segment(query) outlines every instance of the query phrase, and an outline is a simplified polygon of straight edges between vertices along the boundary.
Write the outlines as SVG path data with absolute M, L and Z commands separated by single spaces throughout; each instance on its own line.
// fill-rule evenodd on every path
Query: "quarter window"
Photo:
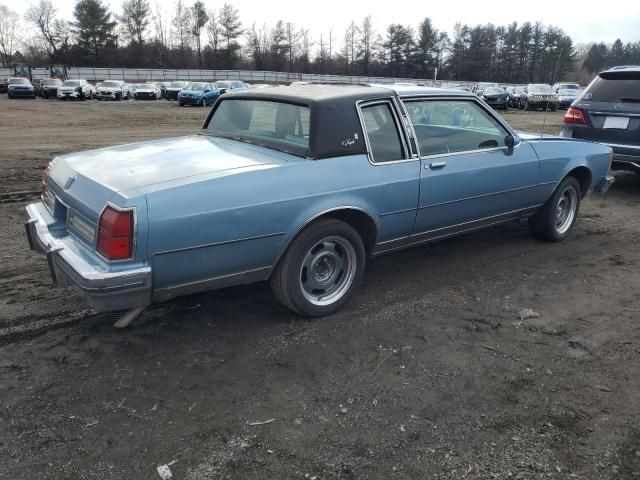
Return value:
M 377 163 L 404 159 L 404 153 L 401 139 L 392 109 L 391 104 L 387 102 L 364 106 L 361 108 L 365 128 L 369 143 L 372 160 Z
M 481 107 L 473 101 L 465 100 L 420 100 L 420 101 L 406 101 L 406 108 L 413 125 L 419 145 L 421 155 L 426 156 L 492 148 L 505 147 L 505 137 L 507 133 L 502 126 Z

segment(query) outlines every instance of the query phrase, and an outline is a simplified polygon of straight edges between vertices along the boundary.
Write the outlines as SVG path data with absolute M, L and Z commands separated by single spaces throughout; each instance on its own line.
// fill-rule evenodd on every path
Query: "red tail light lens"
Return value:
M 109 260 L 121 260 L 130 259 L 133 253 L 134 225 L 133 210 L 120 211 L 108 205 L 102 213 L 99 222 L 97 249 L 103 256 Z
M 579 124 L 586 124 L 586 119 L 583 111 L 577 108 L 571 107 L 566 111 L 563 121 L 564 123 Z

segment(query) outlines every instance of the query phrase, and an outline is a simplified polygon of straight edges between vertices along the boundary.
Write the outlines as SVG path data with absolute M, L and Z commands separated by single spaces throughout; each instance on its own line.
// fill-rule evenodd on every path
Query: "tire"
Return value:
M 558 109 L 558 105 L 555 105 L 551 107 L 551 111 L 554 112 L 556 112 Z
M 122 94 L 120 93 L 116 93 L 116 101 L 121 101 L 122 99 Z
M 337 219 L 327 218 L 315 222 L 303 229 L 290 245 L 273 272 L 270 279 L 272 289 L 277 299 L 288 308 L 301 315 L 309 317 L 322 317 L 334 313 L 347 302 L 361 281 L 364 274 L 366 255 L 362 239 L 353 227 Z M 311 269 L 318 270 L 315 280 L 308 277 Z
M 525 101 L 524 106 L 524 110 L 526 111 L 530 111 L 531 108 L 530 107 L 528 101 Z
M 572 176 L 568 176 L 558 186 L 551 197 L 535 215 L 529 218 L 529 227 L 532 234 L 535 238 L 546 241 L 554 242 L 558 242 L 565 239 L 572 231 L 577 220 L 582 196 L 580 186 L 576 178 Z

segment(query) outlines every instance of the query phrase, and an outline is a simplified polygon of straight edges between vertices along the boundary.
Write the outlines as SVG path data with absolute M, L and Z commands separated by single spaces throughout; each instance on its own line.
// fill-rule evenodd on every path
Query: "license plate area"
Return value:
M 604 123 L 603 128 L 606 129 L 618 129 L 627 130 L 629 123 L 629 117 L 611 116 L 607 116 Z

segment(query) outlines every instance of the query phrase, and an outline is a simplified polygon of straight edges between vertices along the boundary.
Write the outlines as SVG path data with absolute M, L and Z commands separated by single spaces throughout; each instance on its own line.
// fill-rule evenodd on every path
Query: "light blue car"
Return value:
M 149 304 L 200 291 L 269 280 L 279 301 L 306 317 L 332 314 L 347 301 L 364 276 L 366 258 L 525 217 L 535 238 L 557 242 L 568 236 L 574 227 L 582 198 L 589 192 L 605 193 L 614 180 L 608 174 L 612 150 L 599 144 L 515 132 L 477 96 L 467 92 L 419 87 L 299 86 L 228 92 L 218 99 L 199 134 L 58 156 L 48 165 L 42 185 L 42 201 L 27 206 L 26 232 L 32 249 L 46 254 L 54 283 L 75 287 L 96 311 L 130 310 L 119 323 L 121 327 Z
M 185 88 L 178 93 L 177 101 L 180 106 L 194 105 L 201 106 L 208 106 L 212 105 L 220 95 L 220 91 L 214 84 L 201 82 L 190 82 Z

